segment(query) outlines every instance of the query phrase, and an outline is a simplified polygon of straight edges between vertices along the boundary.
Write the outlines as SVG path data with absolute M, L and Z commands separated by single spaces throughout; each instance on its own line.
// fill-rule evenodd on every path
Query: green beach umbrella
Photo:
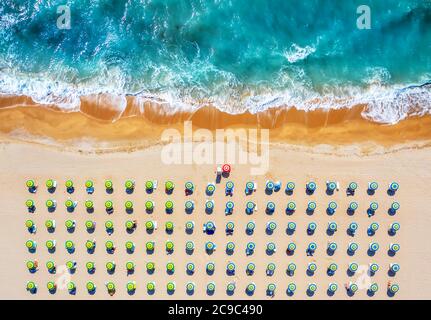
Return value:
M 206 210 L 213 210 L 214 208 L 214 201 L 212 200 L 208 200 L 205 202 L 205 206 Z
M 129 251 L 133 251 L 135 247 L 135 244 L 131 241 L 127 241 L 125 244 L 126 250 Z
M 314 273 L 317 269 L 317 265 L 314 263 L 309 263 L 307 269 L 308 271 Z
M 65 183 L 66 188 L 69 189 L 73 188 L 74 184 L 72 180 L 67 180 Z
M 315 210 L 317 206 L 315 202 L 311 201 L 312 202 L 308 202 L 307 207 L 308 211 L 313 211 Z
M 390 251 L 391 251 L 395 253 L 399 251 L 400 249 L 400 245 L 395 243 L 396 244 L 392 244 L 392 242 L 389 247 Z
M 215 269 L 215 264 L 213 262 L 209 262 L 208 264 L 207 262 L 206 268 L 207 272 L 213 272 Z
M 65 246 L 66 250 L 72 250 L 74 248 L 74 244 L 71 240 L 67 240 L 66 242 L 65 240 Z
M 370 230 L 373 230 L 371 231 L 376 232 L 379 228 L 379 224 L 374 222 L 375 223 L 371 223 L 370 226 Z
M 85 202 L 85 206 L 87 209 L 91 209 L 95 206 L 94 205 L 93 201 L 89 200 L 88 200 L 86 201 Z
M 390 226 L 390 230 L 394 232 L 395 232 L 400 230 L 400 224 L 396 222 L 392 223 Z
M 187 222 L 186 222 L 185 226 L 186 230 L 189 230 L 190 231 L 194 229 L 194 222 L 190 221 L 189 221 Z
M 108 241 L 105 242 L 105 246 L 107 250 L 112 250 L 114 248 L 114 244 L 113 241 L 108 240 Z
M 193 241 L 187 241 L 186 244 L 186 249 L 187 251 L 191 251 L 194 250 L 194 245 Z
M 128 283 L 127 281 L 126 288 L 128 292 L 132 292 L 136 290 L 136 282 L 134 281 L 129 281 Z
M 205 245 L 206 251 L 208 251 L 212 252 L 214 250 L 215 246 L 213 242 L 206 242 Z
M 288 287 L 288 292 L 290 293 L 294 293 L 296 290 L 296 284 L 294 283 L 289 283 L 287 289 Z
M 349 229 L 351 232 L 355 232 L 357 230 L 358 226 L 359 225 L 355 222 L 353 222 L 349 224 Z
M 287 267 L 288 272 L 291 274 L 293 274 L 293 273 L 296 269 L 296 264 L 294 263 L 289 263 Z
M 211 282 L 207 284 L 207 291 L 209 292 L 213 292 L 215 291 L 215 287 L 216 287 L 214 282 Z
M 188 200 L 188 201 L 185 202 L 185 208 L 186 210 L 190 210 L 194 208 L 194 204 L 193 201 Z
M 349 271 L 353 273 L 355 273 L 358 269 L 359 268 L 358 264 L 353 262 L 354 263 L 350 263 L 348 267 Z
M 113 182 L 110 180 L 105 180 L 104 186 L 105 184 L 105 189 L 110 190 L 114 189 L 113 188 Z
M 29 209 L 34 207 L 35 206 L 34 201 L 29 199 L 30 200 L 26 200 L 25 204 L 28 209 L 29 207 Z
M 393 273 L 397 273 L 400 269 L 400 265 L 396 263 L 392 263 L 394 264 L 390 264 L 390 269 Z
M 35 222 L 34 224 L 33 220 L 26 220 L 25 225 L 28 229 L 30 229 L 34 227 L 35 226 Z
M 256 267 L 254 263 L 248 263 L 246 267 L 247 274 L 248 273 L 252 273 L 254 272 Z
M 105 207 L 108 211 L 109 210 L 113 208 L 113 202 L 111 200 L 107 200 L 105 203 Z
M 30 189 L 30 188 L 34 188 L 35 186 L 35 181 L 31 179 L 29 180 L 27 180 L 26 183 L 26 187 Z
M 288 210 L 293 211 L 295 210 L 296 206 L 297 205 L 293 202 L 288 202 L 287 206 Z
M 55 248 L 55 240 L 47 240 L 46 243 L 45 243 L 48 250 L 51 250 Z
M 55 200 L 49 199 L 46 201 L 46 207 L 50 209 L 55 207 L 56 203 L 55 204 Z
M 71 200 L 69 199 L 65 201 L 65 205 L 67 209 L 68 208 L 69 209 L 74 207 L 74 202 Z
M 155 225 L 153 221 L 147 221 L 145 224 L 147 230 L 150 231 L 154 230 Z
M 129 271 L 129 272 L 134 270 L 135 269 L 135 265 L 132 261 L 128 261 L 127 263 L 126 261 L 126 270 Z M 147 262 L 147 270 L 148 268 L 149 262 L 148 264 Z M 154 270 L 154 266 L 153 264 L 153 268 Z
M 308 246 L 308 250 L 313 251 L 315 251 L 317 248 L 317 244 L 313 242 L 311 242 Z
M 267 246 L 266 250 L 269 252 L 274 252 L 276 250 L 276 246 L 275 243 L 271 242 L 267 244 Z
M 170 252 L 174 250 L 174 243 L 171 241 L 167 241 L 165 247 L 166 245 L 166 251 Z
M 277 225 L 275 222 L 271 221 L 267 223 L 267 229 L 271 231 L 274 231 L 276 229 Z
M 271 272 L 274 272 L 276 268 L 276 265 L 273 263 L 269 263 L 267 266 L 267 270 Z
M 88 179 L 85 183 L 85 187 L 88 188 L 93 188 L 94 184 L 93 181 L 89 180 Z
M 146 190 L 153 190 L 154 186 L 154 185 L 153 181 L 148 180 L 147 182 L 146 180 L 145 186 Z
M 172 191 L 174 188 L 174 183 L 171 181 L 169 180 L 165 182 L 165 190 L 170 191 Z
M 316 292 L 317 288 L 317 285 L 313 283 L 312 283 L 308 285 L 308 291 L 312 292 L 312 293 Z
M 232 181 L 228 181 L 226 184 L 226 189 L 228 190 L 232 190 L 234 187 L 234 183 Z
M 50 290 L 50 292 L 55 290 L 56 289 L 56 285 L 55 282 L 51 281 L 50 281 L 48 282 L 47 283 L 47 288 L 49 292 Z
M 112 282 L 108 282 L 104 285 L 106 285 L 108 292 L 112 292 L 115 291 L 115 284 Z
M 65 225 L 68 230 L 69 230 L 75 227 L 75 222 L 76 221 L 72 220 L 69 219 L 65 221 Z M 46 225 L 48 229 L 52 228 L 52 221 L 47 220 L 46 223 Z
M 68 282 L 67 284 L 67 288 L 69 292 L 74 291 L 76 288 L 76 286 L 74 282 Z
M 329 209 L 334 211 L 334 209 L 335 211 L 337 207 L 337 203 L 333 201 L 331 201 L 330 203 L 329 201 L 328 207 Z
M 313 222 L 312 222 L 308 224 L 307 230 L 311 231 L 315 231 L 317 227 L 317 224 Z
M 335 232 L 337 229 L 337 224 L 334 222 L 330 222 L 328 225 L 328 229 L 333 232 Z
M 173 231 L 174 227 L 174 226 L 173 222 L 169 221 L 165 223 L 165 227 L 166 231 Z
M 90 240 L 87 240 L 86 243 L 86 248 L 89 250 L 91 250 L 95 248 L 95 242 Z
M 128 219 L 125 223 L 125 226 L 127 230 L 131 230 L 135 227 L 135 223 L 133 221 L 129 220 Z
M 49 190 L 50 189 L 54 188 L 55 184 L 55 181 L 52 179 L 48 179 L 46 182 L 46 186 Z
M 126 180 L 125 184 L 125 188 L 128 190 L 130 190 L 134 189 L 134 185 L 135 185 L 133 181 L 131 180 Z
M 106 264 L 106 268 L 108 272 L 110 272 L 114 271 L 116 266 L 114 262 L 107 262 Z
M 167 290 L 168 292 L 172 292 L 176 290 L 175 289 L 176 287 L 174 282 L 168 282 L 167 285 Z
M 96 287 L 94 283 L 90 281 L 88 283 L 87 281 L 86 287 L 88 291 L 88 292 L 92 292 L 95 291 Z
M 226 230 L 232 232 L 234 231 L 234 226 L 235 226 L 233 222 L 229 221 L 226 225 Z
M 266 184 L 266 189 L 269 190 L 273 190 L 274 188 L 274 182 L 272 181 L 267 181 Z
M 173 201 L 169 200 L 165 202 L 165 206 L 166 210 L 172 210 L 174 206 L 174 205 Z
M 55 261 L 50 260 L 46 262 L 46 267 L 48 271 L 50 271 L 54 270 L 56 266 L 54 262 Z
M 254 190 L 254 183 L 252 182 L 247 182 L 246 184 L 246 188 L 249 192 L 250 191 Z
M 195 265 L 192 263 L 187 263 L 186 266 L 186 270 L 189 272 L 194 272 L 195 270 Z
M 226 250 L 229 252 L 233 252 L 235 248 L 235 246 L 234 242 L 228 242 L 226 246 Z
M 331 263 L 328 267 L 328 269 L 332 272 L 333 272 L 337 271 L 338 267 L 336 263 Z
M 73 261 L 67 261 L 66 264 L 67 269 L 71 270 L 75 270 L 76 268 L 76 263 Z
M 229 262 L 231 263 L 228 263 L 226 268 L 228 272 L 229 272 L 233 273 L 231 272 L 235 271 L 236 267 L 234 263 L 233 262 Z
M 275 289 L 276 289 L 276 285 L 272 283 L 270 284 L 268 284 L 267 289 L 268 292 L 273 293 L 274 293 Z
M 148 292 L 154 292 L 155 290 L 155 283 L 153 282 L 148 282 L 146 286 Z
M 214 193 L 216 188 L 214 184 L 208 184 L 206 188 L 206 193 L 208 194 L 212 194 Z
M 89 271 L 89 272 L 94 270 L 95 269 L 95 265 L 94 262 L 87 262 L 86 265 L 87 271 Z
M 34 283 L 36 282 L 30 281 L 28 281 L 26 285 L 26 289 L 29 291 L 34 291 L 37 287 L 38 286 Z
M 396 182 L 392 182 L 389 187 L 389 189 L 393 192 L 397 191 L 399 188 L 399 184 Z
M 247 292 L 250 293 L 254 293 L 254 292 L 256 288 L 256 287 L 254 283 L 251 283 L 247 285 Z
M 187 292 L 193 292 L 195 289 L 195 284 L 191 282 L 189 282 L 186 284 L 186 288 Z
M 35 269 L 36 267 L 35 268 L 35 263 L 34 261 L 30 261 L 30 260 L 26 262 L 26 265 L 27 269 L 31 271 Z
M 94 229 L 95 227 L 95 223 L 93 221 L 89 220 L 88 219 L 85 223 L 85 225 L 88 230 Z
M 375 263 L 371 263 L 370 266 L 370 271 L 374 273 L 378 271 L 379 269 L 379 265 Z
M 252 231 L 255 229 L 255 223 L 253 222 L 248 222 L 246 226 L 247 230 Z
M 150 241 L 146 243 L 146 250 L 149 251 L 153 251 L 154 249 L 155 243 L 151 241 Z
M 112 221 L 111 220 L 107 220 L 105 223 L 105 228 L 108 230 L 112 230 L 114 227 L 114 225 Z
M 133 202 L 129 200 L 125 202 L 125 206 L 126 210 L 131 210 L 133 207 Z
M 37 245 L 35 241 L 31 240 L 27 240 L 25 244 L 26 244 L 26 247 L 30 250 L 36 249 Z

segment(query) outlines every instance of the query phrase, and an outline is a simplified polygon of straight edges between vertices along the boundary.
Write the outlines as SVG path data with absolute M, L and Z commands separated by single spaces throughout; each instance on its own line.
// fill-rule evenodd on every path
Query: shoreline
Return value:
M 171 114 L 161 105 L 148 102 L 140 102 L 128 96 L 128 103 L 125 110 L 120 114 L 106 102 L 106 97 L 83 97 L 80 111 L 66 112 L 55 106 L 35 104 L 29 97 L 0 96 L 0 132 L 2 140 L 33 141 L 44 144 L 52 142 L 59 146 L 75 146 L 78 150 L 80 145 L 91 145 L 95 150 L 112 149 L 137 149 L 158 144 L 164 129 L 176 129 L 183 134 L 183 121 L 192 121 L 194 129 L 208 129 L 213 132 L 218 129 L 233 129 L 237 128 L 252 129 L 269 129 L 271 142 L 310 147 L 321 145 L 342 146 L 359 145 L 364 147 L 365 152 L 371 152 L 375 147 L 392 148 L 407 145 L 428 146 L 431 142 L 431 116 L 411 117 L 392 125 L 380 124 L 364 119 L 361 114 L 366 106 L 358 106 L 351 109 L 304 111 L 293 108 L 273 109 L 255 114 L 248 113 L 233 115 L 220 111 L 213 107 L 204 107 L 194 112 L 179 112 Z

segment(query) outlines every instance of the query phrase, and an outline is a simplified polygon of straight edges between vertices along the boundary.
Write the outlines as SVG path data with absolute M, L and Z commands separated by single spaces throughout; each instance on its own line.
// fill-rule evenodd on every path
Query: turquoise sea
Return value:
M 368 105 L 362 116 L 375 121 L 386 123 L 395 123 L 409 116 L 431 114 L 431 0 L 127 0 L 2 0 L 0 4 L 0 93 L 29 95 L 39 102 L 56 103 L 67 109 L 79 108 L 79 96 L 91 93 L 108 92 L 122 97 L 129 95 L 166 101 L 172 110 L 195 109 L 209 103 L 229 113 L 254 112 L 281 106 L 309 110 L 320 108 L 348 108 L 361 103 Z M 371 29 L 357 28 L 357 9 L 361 4 L 370 7 Z M 56 20 L 66 12 L 58 8 L 66 4 L 70 10 L 70 29 L 59 28 Z

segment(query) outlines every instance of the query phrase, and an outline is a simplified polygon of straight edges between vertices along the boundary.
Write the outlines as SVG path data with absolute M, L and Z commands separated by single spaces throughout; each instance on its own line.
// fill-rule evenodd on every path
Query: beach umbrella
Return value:
M 228 283 L 227 286 L 227 292 L 232 293 L 235 291 L 235 284 L 233 283 Z
M 51 260 L 50 260 L 46 262 L 46 266 L 48 271 L 51 272 L 54 270 L 55 270 L 56 266 L 54 262 Z
M 105 203 L 105 206 L 106 210 L 112 210 L 113 208 L 113 202 L 111 200 L 107 200 Z
M 194 242 L 192 241 L 187 241 L 186 244 L 186 250 L 189 252 L 194 250 Z
M 67 209 L 73 209 L 76 205 L 76 203 L 70 199 L 69 199 L 65 201 L 65 205 Z
M 104 182 L 105 188 L 107 190 L 112 190 L 113 188 L 113 182 L 110 180 L 105 180 L 105 184 Z
M 372 224 L 371 222 L 369 229 L 373 232 L 371 233 L 375 233 L 379 228 L 379 224 L 374 222 Z
M 174 249 L 174 243 L 171 241 L 167 241 L 165 245 L 167 253 L 168 252 L 172 252 Z
M 76 286 L 74 282 L 68 282 L 67 284 L 67 288 L 69 292 L 72 292 L 76 290 Z
M 331 201 L 330 203 L 329 201 L 328 207 L 327 209 L 329 213 L 333 214 L 337 208 L 337 203 L 333 201 Z
M 125 222 L 125 226 L 127 230 L 131 230 L 135 228 L 135 222 L 131 221 L 132 220 L 128 220 Z
M 106 264 L 106 268 L 108 273 L 111 272 L 113 272 L 114 271 L 116 266 L 114 262 L 107 262 Z
M 287 206 L 287 210 L 290 212 L 292 212 L 296 209 L 296 205 L 295 202 L 288 202 Z
M 348 248 L 349 252 L 353 253 L 356 252 L 357 248 L 358 250 L 358 244 L 353 242 L 351 242 L 350 244 L 349 242 Z
M 222 167 L 223 174 L 224 173 L 230 173 L 231 171 L 231 166 L 228 164 L 224 164 Z
M 56 286 L 55 282 L 51 281 L 50 281 L 48 282 L 47 283 L 47 288 L 49 292 L 52 292 L 56 290 Z
M 247 182 L 246 185 L 246 194 L 252 193 L 254 190 L 254 183 L 252 182 Z
M 106 282 L 105 284 L 107 288 L 108 293 L 112 293 L 115 292 L 115 284 L 112 282 Z
M 358 289 L 358 288 L 357 284 L 353 283 L 350 283 L 349 287 L 349 291 L 353 293 L 355 293 Z
M 255 203 L 250 201 L 246 203 L 246 213 L 249 214 L 253 213 L 253 212 L 255 208 Z
M 400 269 L 400 265 L 396 263 L 392 263 L 394 264 L 390 264 L 390 271 L 394 273 L 394 274 L 398 272 Z
M 31 240 L 27 240 L 26 243 L 26 247 L 30 250 L 35 250 L 37 246 L 37 243 L 35 241 Z
M 146 201 L 145 203 L 145 207 L 147 211 L 152 211 L 154 208 L 154 202 L 152 201 Z
M 95 266 L 94 262 L 87 262 L 86 265 L 87 271 L 90 272 L 94 271 L 95 270 Z
M 379 248 L 379 244 L 374 242 L 372 242 L 371 244 L 370 242 L 369 249 L 372 252 L 377 252 Z
M 47 240 L 45 244 L 46 244 L 47 249 L 50 251 L 50 250 L 54 250 L 56 246 L 56 241 L 54 240 Z
M 370 184 L 369 182 L 368 189 L 371 191 L 376 191 L 378 189 L 378 185 L 377 182 L 371 182 Z
M 108 251 L 112 251 L 114 249 L 114 245 L 113 241 L 108 240 L 108 241 L 105 242 L 105 246 Z
M 88 283 L 87 281 L 86 287 L 89 293 L 90 292 L 94 292 L 96 288 L 95 284 L 93 282 L 89 281 Z
M 353 211 L 357 210 L 358 206 L 358 203 L 356 202 L 352 202 L 349 204 L 349 208 L 348 208 L 350 212 L 355 212 Z
M 67 251 L 72 251 L 75 247 L 74 243 L 70 240 L 66 240 L 65 243 L 65 247 Z
M 214 251 L 215 247 L 214 243 L 209 241 L 210 242 L 206 242 L 205 244 L 205 248 L 206 252 L 210 253 L 213 252 L 213 249 Z
M 232 242 L 228 242 L 226 246 L 226 251 L 231 253 L 233 252 L 235 248 L 235 244 Z
M 126 180 L 125 185 L 126 190 L 133 190 L 135 185 L 135 183 L 131 180 Z
M 173 191 L 174 187 L 174 183 L 171 181 L 169 180 L 165 182 L 165 190 L 169 192 Z
M 313 242 L 311 242 L 308 246 L 308 251 L 313 252 L 317 249 L 317 244 Z
M 168 232 L 172 232 L 174 228 L 174 226 L 173 222 L 169 221 L 165 223 L 165 230 Z
M 233 192 L 234 187 L 234 183 L 232 181 L 228 181 L 226 184 L 225 191 L 226 194 L 229 194 Z
M 54 209 L 56 206 L 56 201 L 51 199 L 50 199 L 46 201 L 46 207 L 49 209 Z
M 306 185 L 306 189 L 307 191 L 312 193 L 313 192 L 316 190 L 317 186 L 315 182 L 308 182 Z
M 52 179 L 48 179 L 46 182 L 46 186 L 48 190 L 51 190 L 55 188 L 56 186 L 56 181 Z
M 330 192 L 336 191 L 335 190 L 337 186 L 335 182 L 328 182 L 327 185 L 327 190 Z
M 71 271 L 76 269 L 76 262 L 74 261 L 67 261 L 66 264 L 67 269 Z
M 207 284 L 207 292 L 212 293 L 215 291 L 215 283 L 213 282 L 211 282 Z
M 29 199 L 30 200 L 26 200 L 25 204 L 28 209 L 31 210 L 29 209 L 33 209 L 35 208 L 35 204 L 34 201 Z
M 88 179 L 85 183 L 85 185 L 87 193 L 93 193 L 94 189 L 94 185 L 93 181 L 89 180 Z
M 310 232 L 314 232 L 316 230 L 317 226 L 317 224 L 313 222 L 312 222 L 308 224 L 307 231 Z
M 229 200 L 226 204 L 226 211 L 228 212 L 232 212 L 232 211 L 234 207 L 234 202 L 230 201 Z
M 175 267 L 173 263 L 172 262 L 168 262 L 166 265 L 166 269 L 168 273 L 173 273 L 175 271 Z
M 165 202 L 165 207 L 166 211 L 171 212 L 173 209 L 174 205 L 173 201 L 169 200 Z
M 186 221 L 185 227 L 187 231 L 192 231 L 194 228 L 194 222 L 190 221 L 188 221 L 187 223 Z
M 194 202 L 189 200 L 185 202 L 185 208 L 186 212 L 189 212 L 193 210 L 194 208 Z
M 38 286 L 34 283 L 36 282 L 30 281 L 28 281 L 26 285 L 27 292 L 28 291 L 32 293 L 34 293 L 36 291 L 37 287 Z
M 206 212 L 212 212 L 214 208 L 214 201 L 212 200 L 207 200 L 205 203 L 205 208 Z
M 334 242 L 332 242 L 328 244 L 328 250 L 332 252 L 335 252 L 337 248 L 337 244 Z
M 87 220 L 85 223 L 85 225 L 88 231 L 89 230 L 93 230 L 95 227 L 95 222 L 91 221 L 92 220 Z
M 314 273 L 317 269 L 317 265 L 314 263 L 309 263 L 307 269 L 310 273 Z
M 253 242 L 248 242 L 246 246 L 246 254 L 249 255 L 253 254 L 254 252 L 255 247 L 255 243 Z
M 349 191 L 354 192 L 355 192 L 358 186 L 356 182 L 351 182 L 348 187 Z
M 389 190 L 394 193 L 399 189 L 399 184 L 396 182 L 392 182 L 389 186 Z
M 390 232 L 395 233 L 398 231 L 399 231 L 400 227 L 400 224 L 396 222 L 395 222 L 391 224 L 390 227 Z
M 234 223 L 230 221 L 230 223 L 229 221 L 226 225 L 226 231 L 230 233 L 233 233 L 234 229 Z
M 136 282 L 134 281 L 129 281 L 128 283 L 127 281 L 126 288 L 129 293 L 130 293 L 134 292 L 136 289 Z
M 269 285 L 268 283 L 267 290 L 269 293 L 270 294 L 274 294 L 275 288 L 276 290 L 276 285 L 272 283 L 270 283 Z
M 274 189 L 274 185 L 273 181 L 267 181 L 266 184 L 266 190 L 271 191 L 275 190 Z
M 267 252 L 272 253 L 276 251 L 276 247 L 275 243 L 271 242 L 267 244 L 266 249 Z
M 375 263 L 371 263 L 369 266 L 371 272 L 374 273 L 378 271 L 379 269 L 379 265 Z
M 292 242 L 288 244 L 287 249 L 290 253 L 293 253 L 296 249 L 296 244 Z
M 29 271 L 34 271 L 36 268 L 36 263 L 34 261 L 30 261 L 30 260 L 26 262 L 26 266 Z
M 329 272 L 333 274 L 337 271 L 338 267 L 336 263 L 331 263 L 328 267 Z
M 395 243 L 396 244 L 392 243 L 391 243 L 389 247 L 389 250 L 394 253 L 398 252 L 400 248 L 400 245 Z
M 288 230 L 291 231 L 295 231 L 296 229 L 296 223 L 292 222 L 289 222 L 287 226 Z
M 295 188 L 295 183 L 293 182 L 288 182 L 286 186 L 286 191 L 289 192 L 293 192 L 293 191 Z
M 335 283 L 330 283 L 328 287 L 328 291 L 332 293 L 335 293 L 337 291 L 338 287 L 339 286 Z
M 29 180 L 27 180 L 26 183 L 26 187 L 30 190 L 34 190 L 36 186 L 35 181 L 31 179 Z
M 154 292 L 155 290 L 155 282 L 148 282 L 146 286 L 148 292 Z
M 352 222 L 349 224 L 349 228 L 348 228 L 351 233 L 354 234 L 358 228 L 358 224 L 356 222 Z
M 267 230 L 271 232 L 275 231 L 275 230 L 277 226 L 277 224 L 275 222 L 271 221 L 267 223 Z
M 378 208 L 378 203 L 374 202 L 371 202 L 370 205 L 369 210 L 373 211 L 373 212 L 377 210 Z
M 314 212 L 314 211 L 316 208 L 317 207 L 316 202 L 310 201 L 312 202 L 308 202 L 307 207 L 307 211 L 310 212 Z
M 90 240 L 87 240 L 86 243 L 86 248 L 89 250 L 94 250 L 95 248 L 95 242 Z
M 206 271 L 209 273 L 213 273 L 215 269 L 215 264 L 212 262 L 208 262 L 210 263 L 207 263 L 206 267 Z
M 214 184 L 211 183 L 207 185 L 206 190 L 206 194 L 211 195 L 215 192 L 215 188 L 216 188 Z
M 273 275 L 276 268 L 276 265 L 273 263 L 269 263 L 267 266 L 266 270 L 266 274 L 269 275 Z
M 69 190 L 73 189 L 74 188 L 74 184 L 72 180 L 67 180 L 65 183 L 66 189 Z
M 133 208 L 133 202 L 129 200 L 125 202 L 125 207 L 126 211 L 132 210 Z
M 190 182 L 186 182 L 185 185 L 185 190 L 189 193 L 193 193 L 194 189 L 194 185 L 193 183 L 189 181 Z
M 86 210 L 92 209 L 94 208 L 94 204 L 93 201 L 89 200 L 85 201 L 85 207 L 88 209 Z
M 391 205 L 390 210 L 393 214 L 394 213 L 400 208 L 400 204 L 397 202 L 393 202 Z
M 76 224 L 74 220 L 71 220 L 69 219 L 65 221 L 65 225 L 67 230 L 73 229 L 74 228 Z M 47 220 L 45 223 L 45 224 L 48 230 L 49 229 L 53 228 L 53 221 L 51 220 Z
M 130 261 L 126 262 L 126 269 L 129 273 L 130 272 L 134 271 L 135 267 L 135 266 L 134 262 Z M 150 263 L 148 263 L 146 264 L 147 270 L 153 270 L 154 268 L 154 264 Z M 150 266 L 152 267 L 149 267 Z M 150 269 L 151 268 L 153 269 Z
M 128 252 L 133 252 L 135 248 L 135 244 L 131 241 L 127 241 L 125 244 L 126 250 Z
M 311 293 L 317 292 L 316 291 L 317 289 L 317 285 L 313 283 L 311 283 L 308 285 L 308 289 L 307 290 Z
M 190 293 L 194 292 L 195 288 L 195 284 L 191 282 L 188 282 L 186 285 L 186 290 L 189 294 Z
M 328 225 L 328 229 L 330 232 L 334 232 L 337 231 L 337 224 L 334 222 L 330 222 Z
M 377 292 L 378 290 L 378 284 L 376 283 L 374 283 L 369 286 L 369 291 L 373 293 Z
M 195 265 L 192 263 L 187 263 L 186 265 L 186 269 L 188 273 L 194 273 L 195 269 Z
M 147 191 L 150 191 L 154 189 L 154 182 L 149 180 L 147 182 L 146 180 L 145 187 Z
M 109 220 L 105 222 L 105 228 L 108 230 L 113 230 L 114 228 L 113 222 L 110 220 Z
M 152 273 L 155 269 L 155 264 L 152 262 L 148 262 L 147 264 L 146 262 L 146 266 L 147 272 L 148 272 Z M 132 271 L 134 269 L 134 265 L 133 263 L 133 267 Z
M 168 292 L 172 292 L 176 290 L 175 289 L 176 287 L 174 282 L 168 282 L 167 285 L 167 290 Z
M 253 294 L 256 288 L 256 285 L 254 283 L 250 283 L 249 285 L 248 283 L 246 290 L 248 294 Z
M 287 290 L 289 294 L 293 294 L 296 290 L 296 284 L 294 283 L 289 283 L 287 287 Z
M 268 202 L 266 208 L 267 212 L 274 212 L 275 208 L 275 203 L 273 202 Z
M 25 225 L 28 229 L 33 229 L 35 226 L 35 224 L 33 220 L 26 220 Z
M 287 267 L 287 270 L 290 275 L 293 275 L 296 269 L 296 264 L 294 263 L 289 263 Z
M 255 223 L 251 221 L 252 222 L 248 222 L 246 226 L 246 230 L 249 232 L 253 232 L 255 228 Z
M 146 250 L 152 252 L 150 251 L 154 251 L 154 249 L 155 243 L 151 241 L 150 241 L 146 243 Z
M 231 274 L 233 274 L 235 271 L 236 267 L 234 263 L 233 262 L 229 262 L 231 263 L 228 263 L 226 268 L 228 273 Z
M 204 224 L 205 229 L 207 233 L 210 232 L 210 233 L 213 232 L 211 233 L 215 232 L 215 225 L 212 221 L 208 221 L 208 222 Z
M 350 263 L 348 267 L 348 268 L 351 273 L 355 273 L 358 269 L 359 268 L 358 264 L 353 262 L 354 263 Z

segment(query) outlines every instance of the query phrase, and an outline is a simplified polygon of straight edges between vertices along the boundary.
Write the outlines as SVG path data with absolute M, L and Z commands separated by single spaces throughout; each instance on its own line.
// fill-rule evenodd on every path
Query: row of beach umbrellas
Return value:
M 274 181 L 268 180 L 265 184 L 265 193 L 278 192 L 282 187 L 281 181 Z M 326 181 L 326 193 L 330 195 L 340 189 L 339 183 L 335 181 Z M 145 183 L 145 189 L 149 194 L 158 188 L 158 180 L 147 180 Z M 57 188 L 57 181 L 53 179 L 49 179 L 45 181 L 45 186 L 49 193 L 54 193 Z M 244 191 L 247 195 L 251 194 L 257 190 L 257 183 L 253 181 L 246 182 Z M 26 181 L 26 187 L 30 193 L 36 193 L 38 186 L 34 179 L 30 179 Z M 123 187 L 127 193 L 132 193 L 135 188 L 135 180 L 125 180 Z M 305 186 L 305 190 L 307 194 L 313 194 L 317 189 L 317 182 L 309 181 Z M 358 183 L 354 182 L 350 182 L 346 189 L 347 195 L 354 195 L 358 188 Z M 373 181 L 368 183 L 367 193 L 371 195 L 375 193 L 379 187 L 377 182 Z M 216 189 L 216 182 L 208 183 L 205 188 L 205 192 L 208 196 L 213 195 Z M 87 193 L 92 194 L 95 190 L 95 183 L 91 180 L 87 180 L 84 185 Z M 387 194 L 394 195 L 399 188 L 398 182 L 391 182 L 388 187 Z M 173 181 L 166 180 L 164 187 L 166 193 L 173 193 L 175 186 Z M 104 185 L 106 193 L 111 193 L 115 190 L 112 180 L 105 180 Z M 234 190 L 234 182 L 228 181 L 225 186 L 225 195 L 232 195 Z M 184 184 L 186 195 L 192 194 L 195 189 L 195 185 L 189 181 Z M 65 187 L 67 192 L 72 193 L 76 190 L 73 180 L 66 180 Z M 296 186 L 294 182 L 287 182 L 285 188 L 285 193 L 290 194 L 294 192 Z
M 111 281 L 106 281 L 104 285 L 106 292 L 112 296 L 116 293 L 117 287 L 115 283 Z M 228 295 L 233 295 L 237 289 L 235 282 L 229 282 L 221 289 Z M 388 296 L 394 296 L 400 289 L 398 284 L 394 283 L 388 283 L 386 287 Z M 378 283 L 371 283 L 364 288 L 370 297 L 380 290 Z M 350 284 L 345 284 L 345 288 L 349 296 L 353 295 L 359 290 L 359 286 L 353 282 L 348 283 Z M 128 281 L 125 286 L 125 289 L 128 294 L 134 294 L 137 289 L 136 281 Z M 271 297 L 275 295 L 277 287 L 276 283 L 269 283 L 265 288 L 266 295 Z M 338 289 L 338 284 L 333 282 L 324 287 L 329 296 L 333 296 Z M 50 281 L 45 285 L 49 293 L 54 294 L 60 289 L 55 281 Z M 256 291 L 257 287 L 255 283 L 251 282 L 245 286 L 244 292 L 251 297 Z M 38 290 L 38 285 L 33 281 L 28 281 L 26 285 L 26 290 L 32 294 L 36 294 Z M 317 283 L 309 283 L 305 288 L 308 296 L 314 295 L 318 289 Z M 165 289 L 168 294 L 174 294 L 177 289 L 175 281 L 171 281 L 166 283 Z M 76 294 L 79 287 L 72 281 L 66 283 L 65 288 L 71 294 Z M 205 287 L 207 295 L 213 295 L 216 290 L 216 282 L 208 282 Z M 186 294 L 191 295 L 194 293 L 197 287 L 194 282 L 187 282 L 185 286 Z M 288 284 L 285 291 L 288 296 L 293 296 L 297 290 L 296 284 L 292 282 Z M 90 294 L 94 294 L 97 289 L 96 283 L 89 281 L 85 285 L 85 290 Z M 154 294 L 156 291 L 156 282 L 152 281 L 146 283 L 146 290 L 148 294 Z

